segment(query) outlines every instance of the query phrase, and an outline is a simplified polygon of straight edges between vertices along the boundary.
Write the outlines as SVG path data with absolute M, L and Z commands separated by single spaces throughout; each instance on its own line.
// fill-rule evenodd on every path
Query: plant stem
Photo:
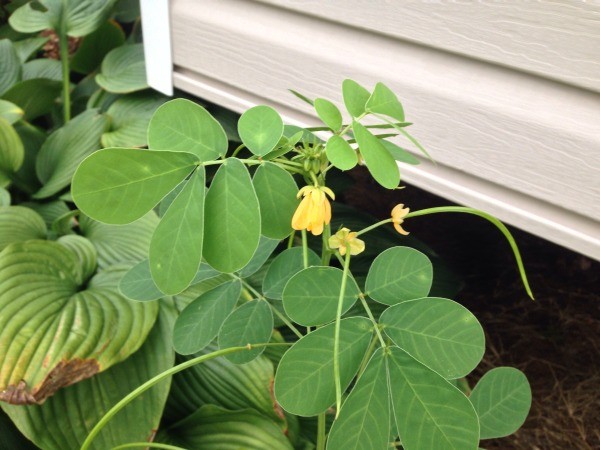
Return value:
M 326 413 L 324 412 L 318 415 L 318 420 L 317 443 L 317 450 L 325 450 L 326 436 Z
M 345 293 L 351 257 L 349 243 L 346 246 L 346 254 L 344 264 L 343 274 L 338 302 L 335 326 L 334 343 L 334 353 L 333 358 L 335 387 L 336 393 L 336 420 L 339 414 L 342 404 L 342 398 L 339 362 L 339 347 L 340 325 L 343 306 L 343 301 Z
M 373 336 L 373 337 L 370 344 L 368 349 L 364 356 L 358 371 L 357 374 L 357 379 L 359 379 L 360 378 L 368 363 L 377 345 L 378 340 L 378 336 Z
M 239 159 L 237 160 L 241 162 L 248 165 L 259 165 L 264 163 L 264 161 L 263 160 L 253 159 Z M 224 164 L 227 160 L 214 160 L 210 161 L 200 162 L 199 165 L 207 166 Z
M 297 230 L 293 230 L 288 239 L 287 248 L 288 249 L 292 248 L 293 247 L 296 231 Z
M 242 347 L 231 347 L 226 349 L 222 349 L 208 354 L 197 357 L 177 365 L 153 377 L 124 397 L 107 412 L 94 427 L 90 432 L 83 443 L 80 450 L 88 450 L 93 440 L 113 417 L 126 406 L 141 394 L 160 382 L 175 374 L 193 366 L 218 357 L 241 351 L 248 350 L 259 347 L 292 345 L 287 343 L 267 343 L 263 344 L 255 344 Z
M 339 136 L 342 136 L 347 133 L 352 126 L 352 123 L 350 123 L 337 133 Z M 353 122 L 358 122 L 367 115 L 367 112 L 364 112 L 353 120 Z
M 245 148 L 245 144 L 241 143 L 234 151 L 231 157 L 236 157 L 236 156 L 241 150 Z
M 70 91 L 70 81 L 69 60 L 68 37 L 65 31 L 66 25 L 64 22 L 64 16 L 67 15 L 63 13 L 63 19 L 61 25 L 61 30 L 59 36 L 60 55 L 62 70 L 63 111 L 64 117 L 64 122 L 66 123 L 70 120 L 71 116 Z
M 301 230 L 302 239 L 303 259 L 303 265 L 305 269 L 308 268 L 308 253 L 307 234 L 306 229 Z
M 373 323 L 376 334 L 380 342 L 382 347 L 385 348 L 386 346 L 385 342 L 382 336 L 380 331 L 379 326 L 373 315 L 363 294 L 361 294 L 363 293 L 359 294 L 359 298 L 368 316 L 372 323 Z
M 357 232 L 357 236 L 361 235 L 370 231 L 382 225 L 393 222 L 391 218 L 389 218 L 378 222 L 361 230 Z
M 184 448 L 170 445 L 166 444 L 147 442 L 140 442 L 136 443 L 129 443 L 120 445 L 111 449 L 114 450 L 118 450 L 132 448 L 154 448 L 170 450 L 187 450 Z
M 331 235 L 331 229 L 330 224 L 325 224 L 322 236 L 322 248 L 321 261 L 321 265 L 328 266 L 331 258 L 331 252 L 329 248 L 328 242 Z

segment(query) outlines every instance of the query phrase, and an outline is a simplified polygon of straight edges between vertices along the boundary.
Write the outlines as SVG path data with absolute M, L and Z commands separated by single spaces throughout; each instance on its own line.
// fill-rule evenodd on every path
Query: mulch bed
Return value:
M 536 299 L 531 302 L 522 287 L 510 248 L 502 236 L 492 225 L 481 219 L 462 214 L 442 214 L 411 219 L 405 223 L 405 228 L 427 244 L 445 259 L 463 278 L 465 286 L 456 300 L 468 307 L 480 320 L 487 335 L 487 347 L 483 362 L 470 379 L 472 386 L 480 375 L 496 366 L 515 366 L 526 374 L 532 386 L 533 402 L 530 414 L 523 427 L 514 435 L 501 439 L 482 442 L 486 449 L 523 449 L 532 450 L 575 449 L 600 449 L 600 263 L 517 229 L 511 228 L 522 253 L 529 279 Z M 404 203 L 413 210 L 452 204 L 446 200 L 411 186 L 392 192 L 380 189 L 360 167 L 350 174 L 356 182 L 343 198 L 346 202 L 383 219 L 396 203 Z

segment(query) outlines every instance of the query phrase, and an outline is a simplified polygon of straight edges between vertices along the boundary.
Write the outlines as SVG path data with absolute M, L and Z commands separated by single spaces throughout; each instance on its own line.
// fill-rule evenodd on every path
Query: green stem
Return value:
M 347 279 L 349 275 L 349 269 L 351 256 L 350 253 L 350 247 L 347 243 L 346 248 L 346 254 L 344 262 L 344 266 L 339 298 L 338 299 L 338 304 L 335 324 L 333 364 L 334 368 L 334 375 L 336 395 L 336 420 L 339 414 L 342 404 L 342 398 L 340 374 L 339 358 L 340 325 L 343 306 L 343 301 L 345 294 Z
M 306 229 L 301 230 L 302 239 L 303 259 L 303 265 L 305 269 L 308 268 L 308 250 L 307 237 L 307 233 Z
M 293 247 L 296 231 L 297 230 L 293 230 L 288 239 L 287 248 L 288 249 L 292 248 Z
M 363 294 L 362 293 L 358 296 L 368 316 L 372 323 L 373 323 L 376 334 L 380 342 L 382 347 L 385 348 L 386 346 L 385 342 L 382 335 L 378 324 L 373 315 Z
M 118 450 L 132 448 L 154 448 L 170 450 L 187 450 L 184 448 L 170 445 L 166 444 L 147 442 L 140 442 L 136 443 L 129 443 L 120 445 L 111 449 L 114 450 Z
M 324 412 L 320 414 L 319 413 L 318 418 L 317 442 L 317 450 L 325 450 L 326 436 L 326 413 Z
M 243 163 L 243 164 L 252 165 L 259 165 L 264 163 L 264 161 L 263 160 L 253 159 L 239 159 L 237 160 Z M 199 165 L 207 166 L 224 164 L 226 162 L 226 158 L 222 160 L 216 160 L 201 162 L 197 165 Z
M 236 156 L 240 151 L 246 147 L 245 144 L 241 143 L 234 151 L 231 157 L 236 157 Z
M 69 60 L 68 37 L 65 31 L 66 27 L 65 19 L 66 13 L 63 14 L 63 18 L 60 29 L 61 29 L 59 37 L 60 55 L 62 70 L 62 78 L 63 104 L 64 122 L 66 123 L 70 120 L 71 116 L 70 91 L 70 79 Z
M 370 344 L 368 349 L 364 356 L 358 371 L 357 374 L 357 379 L 359 379 L 364 371 L 374 351 L 377 346 L 378 340 L 378 336 L 373 336 L 373 337 Z
M 319 184 L 318 180 L 315 173 L 311 171 L 309 171 L 309 174 L 315 186 L 318 186 Z
M 465 213 L 475 215 L 483 218 L 489 221 L 498 228 L 507 240 L 513 252 L 524 287 L 527 293 L 531 299 L 534 299 L 526 274 L 521 255 L 515 240 L 506 226 L 499 220 L 493 216 L 482 211 L 466 207 L 452 206 L 442 207 L 430 208 L 417 211 L 411 212 L 405 216 L 405 219 L 415 217 L 439 213 Z
M 331 235 L 331 229 L 330 224 L 325 224 L 322 236 L 322 246 L 321 261 L 321 265 L 328 266 L 330 262 L 331 257 L 331 253 L 328 242 Z
M 347 133 L 352 126 L 352 123 L 350 123 L 337 133 L 339 136 L 342 136 Z M 358 122 L 368 114 L 367 112 L 364 112 L 353 120 L 353 122 Z
M 192 359 L 177 365 L 153 377 L 124 397 L 107 412 L 93 428 L 88 435 L 82 445 L 80 450 L 88 450 L 94 439 L 112 418 L 127 405 L 144 392 L 160 382 L 175 374 L 193 366 L 218 357 L 246 350 L 250 350 L 254 348 L 261 347 L 287 345 L 292 345 L 287 343 L 267 343 L 263 344 L 255 344 L 242 347 L 233 347 L 212 352 Z
M 393 222 L 391 218 L 389 218 L 378 222 L 361 230 L 357 232 L 357 236 L 361 235 L 370 231 L 382 225 Z

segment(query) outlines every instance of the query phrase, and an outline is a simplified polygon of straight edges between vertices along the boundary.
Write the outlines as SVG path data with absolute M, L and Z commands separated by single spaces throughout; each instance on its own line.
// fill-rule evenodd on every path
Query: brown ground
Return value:
M 529 417 L 523 427 L 513 436 L 483 443 L 486 449 L 583 450 L 600 448 L 600 263 L 519 230 L 511 228 L 519 246 L 536 300 L 531 302 L 522 288 L 510 249 L 502 236 L 492 225 L 481 219 L 462 214 L 447 214 L 415 218 L 405 223 L 405 228 L 431 247 L 462 275 L 466 285 L 456 300 L 464 304 L 478 317 L 487 333 L 487 350 L 479 374 L 497 366 L 514 366 L 525 372 L 532 386 L 533 404 Z M 451 204 L 445 200 L 410 186 L 403 190 L 391 192 L 380 189 L 361 168 L 352 175 L 358 183 L 345 195 L 347 202 L 379 217 L 385 217 L 396 203 L 406 203 L 412 210 Z

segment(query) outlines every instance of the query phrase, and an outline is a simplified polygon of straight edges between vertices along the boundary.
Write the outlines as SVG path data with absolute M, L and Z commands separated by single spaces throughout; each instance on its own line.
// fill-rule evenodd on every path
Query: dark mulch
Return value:
M 600 443 L 600 263 L 517 229 L 511 228 L 521 250 L 528 275 L 536 300 L 531 302 L 522 287 L 510 248 L 502 236 L 492 225 L 481 219 L 462 214 L 442 214 L 411 219 L 405 223 L 405 228 L 441 255 L 464 278 L 465 286 L 456 300 L 468 307 L 480 320 L 487 334 L 487 347 L 485 357 L 473 380 L 489 369 L 500 366 L 514 366 L 525 372 L 532 386 L 533 404 L 529 417 L 522 428 L 514 436 L 482 443 L 488 449 L 599 449 Z M 414 210 L 452 203 L 411 186 L 399 191 L 390 192 L 377 187 L 363 169 L 351 173 L 356 183 L 344 196 L 347 202 L 378 217 L 386 217 L 395 204 L 404 203 Z

